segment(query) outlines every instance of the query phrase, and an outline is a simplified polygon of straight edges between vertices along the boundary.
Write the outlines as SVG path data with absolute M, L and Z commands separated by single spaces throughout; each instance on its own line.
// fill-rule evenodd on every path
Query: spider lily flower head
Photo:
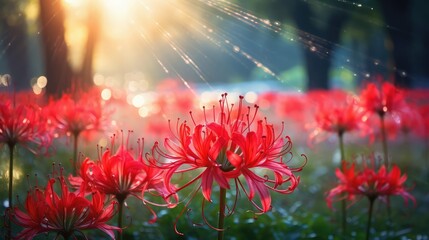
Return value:
M 285 163 L 283 157 L 288 156 L 288 161 L 292 160 L 292 140 L 287 136 L 282 138 L 283 129 L 283 125 L 280 134 L 276 135 L 274 126 L 266 122 L 266 120 L 259 120 L 257 123 L 257 129 L 246 133 L 233 133 L 231 140 L 236 147 L 227 150 L 226 155 L 229 162 L 234 166 L 234 170 L 226 174 L 230 178 L 234 178 L 235 182 L 240 186 L 248 198 L 260 212 L 265 213 L 271 209 L 271 201 L 270 190 L 283 194 L 288 194 L 293 192 L 297 187 L 300 179 L 294 173 L 302 170 L 303 166 L 292 168 Z M 239 176 L 243 176 L 246 181 L 248 189 L 247 191 Z M 256 194 L 260 197 L 260 205 L 253 200 Z M 259 175 L 262 173 L 258 170 L 265 170 L 264 175 Z
M 114 155 L 110 149 L 106 149 L 99 160 L 94 161 L 89 158 L 84 160 L 80 168 L 79 176 L 68 176 L 74 187 L 80 187 L 81 191 L 85 192 L 94 191 L 98 191 L 104 194 L 110 195 L 117 199 L 120 204 L 124 202 L 128 197 L 133 196 L 141 200 L 145 203 L 149 203 L 153 205 L 173 207 L 178 202 L 177 195 L 167 190 L 164 181 L 165 169 L 161 169 L 155 164 L 151 160 L 145 161 L 142 154 L 143 150 L 143 139 L 139 139 L 138 143 L 139 147 L 137 156 L 134 157 L 133 150 L 127 148 L 128 143 L 122 143 Z M 161 197 L 165 200 L 166 204 L 155 203 L 145 199 L 144 195 L 146 192 Z M 150 207 L 146 205 L 153 215 L 151 222 L 156 221 L 156 214 Z M 115 136 L 113 136 L 112 141 L 112 147 L 113 149 Z
M 85 185 L 89 186 L 90 189 L 99 191 L 105 194 L 113 195 L 118 201 L 123 201 L 130 195 L 136 195 L 141 193 L 147 178 L 147 174 L 144 170 L 144 163 L 142 162 L 140 157 L 135 158 L 131 150 L 127 149 L 127 144 L 122 144 L 113 155 L 111 149 L 106 149 L 99 160 L 92 160 L 87 157 L 80 166 L 80 176 Z M 112 147 L 113 149 L 115 135 L 112 137 Z
M 364 164 L 362 169 L 357 169 L 356 163 L 351 163 L 343 162 L 341 169 L 336 168 L 336 175 L 339 181 L 337 186 L 329 191 L 326 200 L 329 207 L 332 207 L 332 202 L 342 199 L 350 200 L 352 205 L 358 198 L 364 196 L 373 200 L 380 198 L 383 200 L 390 196 L 398 195 L 402 197 L 406 204 L 410 199 L 415 203 L 415 199 L 407 190 L 404 185 L 407 178 L 406 174 L 401 175 L 401 171 L 399 167 L 395 165 L 392 168 L 389 173 L 384 164 L 383 166 L 377 168 L 374 166 L 368 166 Z
M 310 140 L 314 140 L 318 136 L 325 132 L 335 133 L 338 135 L 342 135 L 347 132 L 353 132 L 351 131 L 361 130 L 361 134 L 363 135 L 370 132 L 367 124 L 365 124 L 367 117 L 365 112 L 358 102 L 358 99 L 344 91 L 342 95 L 335 94 L 336 96 L 332 99 L 328 96 L 319 99 L 319 107 L 314 116 L 315 120 L 312 128 L 315 129 L 310 134 Z
M 356 130 L 360 129 L 362 126 L 363 120 L 365 120 L 364 112 L 362 110 L 359 106 L 355 98 L 344 99 L 341 104 L 336 104 L 322 103 L 320 108 L 315 117 L 318 127 L 325 131 L 330 132 L 339 133 L 339 134 Z
M 34 153 L 47 150 L 51 143 L 51 133 L 48 128 L 44 117 L 39 106 L 29 103 L 13 102 L 9 99 L 0 102 L 0 144 L 6 144 L 13 147 L 18 144 L 23 146 Z
M 198 190 L 201 189 L 204 197 L 203 201 L 211 201 L 212 186 L 216 182 L 222 189 L 231 189 L 231 182 L 235 183 L 236 197 L 237 202 L 239 188 L 243 190 L 248 198 L 260 212 L 267 212 L 271 207 L 271 198 L 269 189 L 280 193 L 291 193 L 297 187 L 299 180 L 293 173 L 302 169 L 300 168 L 290 168 L 282 161 L 282 157 L 290 153 L 292 143 L 288 137 L 283 137 L 283 123 L 280 133 L 276 134 L 276 128 L 265 120 L 257 120 L 258 106 L 246 107 L 243 102 L 244 97 L 240 96 L 237 105 L 228 103 L 227 94 L 223 94 L 218 106 L 209 111 L 204 108 L 204 119 L 201 124 L 193 119 L 193 128 L 185 120 L 181 123 L 177 122 L 175 136 L 164 140 L 164 150 L 156 142 L 152 150 L 152 154 L 167 171 L 165 178 L 169 190 L 173 192 L 171 180 L 174 175 L 186 172 L 195 173 L 195 177 L 183 185 L 178 187 L 175 191 L 179 191 L 200 180 Z M 273 179 L 269 177 L 269 173 L 262 175 L 260 169 L 271 173 Z M 259 196 L 260 202 L 259 204 L 254 201 L 255 195 Z M 290 183 L 288 187 L 281 189 L 286 183 Z M 244 177 L 246 183 L 245 185 L 240 177 Z M 162 162 L 159 157 L 166 158 Z
M 386 81 L 382 82 L 380 79 L 380 84 L 372 83 L 367 84 L 365 88 L 361 92 L 360 97 L 360 101 L 363 107 L 370 113 L 376 113 L 380 116 L 384 116 L 386 113 L 390 113 L 396 111 L 400 111 L 405 105 L 404 95 L 403 91 L 395 87 L 392 83 Z
M 45 189 L 41 189 L 37 187 L 31 189 L 28 193 L 23 210 L 16 207 L 10 212 L 12 221 L 24 228 L 14 239 L 31 239 L 41 233 L 55 233 L 64 237 L 65 239 L 83 234 L 82 230 L 93 229 L 99 229 L 114 239 L 114 230 L 121 231 L 121 229 L 106 224 L 116 213 L 115 206 L 116 202 L 110 202 L 106 204 L 106 195 L 99 192 L 93 192 L 90 200 L 86 199 L 83 192 L 70 192 L 61 172 L 61 176 L 49 179 L 48 183 Z M 59 183 L 60 194 L 57 194 L 54 189 L 55 183 Z
M 100 95 L 97 89 L 87 92 L 80 92 L 75 95 L 64 93 L 60 99 L 55 100 L 51 99 L 47 107 L 47 111 L 50 117 L 50 120 L 55 127 L 59 130 L 59 133 L 68 136 L 73 135 L 77 136 L 82 133 L 86 133 L 94 131 L 101 131 L 105 129 L 107 125 L 107 120 L 110 114 L 111 113 L 106 110 Z

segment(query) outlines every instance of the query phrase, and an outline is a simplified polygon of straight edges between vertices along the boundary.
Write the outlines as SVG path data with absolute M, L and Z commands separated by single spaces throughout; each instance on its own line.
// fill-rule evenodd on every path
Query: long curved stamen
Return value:
M 256 208 L 262 213 L 264 212 L 262 207 L 261 207 L 252 199 L 250 199 L 250 193 L 249 195 L 245 188 L 240 179 L 237 178 L 237 181 L 241 187 L 241 188 L 249 200 L 255 208 Z
M 205 204 L 206 201 L 203 197 L 202 204 L 202 216 L 204 223 L 212 229 L 218 231 L 218 232 L 222 232 L 226 230 L 223 227 L 222 229 L 215 227 L 211 224 L 210 224 L 205 215 L 205 210 L 204 212 Z M 221 214 L 225 214 L 223 213 L 218 213 Z
M 192 200 L 199 191 L 201 188 L 201 186 L 199 186 L 192 194 L 190 199 L 189 200 L 182 209 L 179 214 L 176 218 L 174 222 L 174 229 L 176 233 L 177 234 L 183 236 L 184 236 L 184 233 L 180 232 L 177 228 L 177 225 L 178 221 L 188 208 Z

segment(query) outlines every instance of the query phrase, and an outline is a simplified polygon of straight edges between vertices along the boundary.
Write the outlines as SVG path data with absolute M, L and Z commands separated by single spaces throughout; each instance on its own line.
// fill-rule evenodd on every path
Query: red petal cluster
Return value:
M 27 102 L 15 102 L 10 99 L 3 99 L 0 103 L 0 144 L 6 144 L 10 146 L 14 146 L 17 144 L 24 146 L 33 152 L 40 152 L 41 150 L 45 150 L 51 145 L 51 133 L 47 125 L 46 116 L 42 114 L 41 108 L 34 104 Z
M 336 175 L 339 181 L 338 185 L 334 188 L 330 190 L 326 199 L 329 207 L 332 207 L 332 202 L 338 200 L 345 198 L 353 203 L 354 203 L 358 197 L 365 196 L 372 199 L 379 198 L 385 199 L 387 196 L 399 195 L 403 197 L 406 202 L 409 199 L 415 203 L 415 199 L 406 189 L 404 185 L 407 178 L 406 174 L 402 175 L 399 166 L 394 165 L 389 173 L 384 165 L 378 168 L 378 171 L 372 167 L 364 165 L 362 170 L 358 170 L 355 163 L 348 164 L 344 161 L 341 169 L 336 169 Z
M 146 191 L 162 197 L 167 202 L 167 206 L 171 207 L 174 206 L 177 199 L 176 195 L 167 189 L 164 183 L 165 170 L 157 167 L 152 158 L 145 161 L 142 155 L 142 149 L 139 150 L 139 154 L 135 157 L 132 150 L 126 148 L 126 145 L 122 144 L 114 155 L 110 149 L 105 150 L 100 160 L 93 160 L 86 158 L 83 162 L 80 168 L 80 176 L 76 177 L 69 177 L 72 184 L 76 187 L 80 187 L 85 192 L 99 191 L 99 192 L 113 196 L 121 203 L 131 195 L 140 199 L 144 202 L 150 202 L 143 198 Z M 169 201 L 172 196 L 176 201 Z M 153 218 L 156 219 L 155 213 Z
M 390 82 L 384 81 L 379 86 L 375 83 L 369 83 L 361 92 L 360 98 L 362 106 L 369 112 L 376 113 L 383 117 L 387 112 L 392 112 L 403 109 L 405 102 L 403 91 L 397 88 Z
M 32 189 L 28 194 L 25 202 L 24 211 L 16 207 L 12 213 L 12 220 L 18 225 L 24 227 L 24 230 L 17 235 L 15 239 L 31 239 L 41 233 L 55 232 L 57 235 L 61 235 L 66 239 L 77 234 L 82 234 L 81 230 L 92 229 L 100 229 L 114 239 L 114 230 L 121 231 L 118 227 L 111 226 L 106 223 L 113 217 L 116 212 L 114 207 L 115 203 L 113 202 L 106 203 L 106 198 L 105 194 L 98 192 L 93 192 L 90 200 L 86 199 L 82 191 L 70 192 L 62 175 L 56 179 L 52 177 L 44 190 L 37 188 Z M 54 184 L 58 181 L 60 185 L 60 194 L 58 195 L 54 189 Z

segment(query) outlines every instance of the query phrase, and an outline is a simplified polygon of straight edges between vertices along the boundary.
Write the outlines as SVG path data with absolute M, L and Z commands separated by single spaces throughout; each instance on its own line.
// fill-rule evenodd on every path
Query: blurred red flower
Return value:
M 384 116 L 388 112 L 400 111 L 405 105 L 404 95 L 403 91 L 397 88 L 391 83 L 385 81 L 381 82 L 379 87 L 376 83 L 369 83 L 361 92 L 360 97 L 360 101 L 362 105 L 368 112 L 372 113 L 376 113 L 380 116 Z
M 353 132 L 351 131 L 361 130 L 362 135 L 368 133 L 369 131 L 365 122 L 367 118 L 363 108 L 359 104 L 357 98 L 347 92 L 337 91 L 332 93 L 332 95 L 328 94 L 320 97 L 317 101 L 319 105 L 318 109 L 315 113 L 314 118 L 315 120 L 313 130 L 310 135 L 310 140 L 314 139 L 322 133 L 327 132 L 334 133 L 338 135 L 342 135 L 347 132 Z
M 43 115 L 39 106 L 26 102 L 23 103 L 19 102 L 14 103 L 11 99 L 3 99 L 0 103 L 0 145 L 5 144 L 10 146 L 8 147 L 13 147 L 19 144 L 34 153 L 38 152 L 42 152 L 48 148 L 51 144 L 52 134 L 49 130 L 45 116 Z
M 99 92 L 96 88 L 87 92 L 80 92 L 73 95 L 64 93 L 60 99 L 54 100 L 52 98 L 46 108 L 54 127 L 60 131 L 58 133 L 69 136 L 71 135 L 78 136 L 82 133 L 87 133 L 95 131 L 104 131 L 108 124 L 107 121 L 111 113 L 105 108 Z

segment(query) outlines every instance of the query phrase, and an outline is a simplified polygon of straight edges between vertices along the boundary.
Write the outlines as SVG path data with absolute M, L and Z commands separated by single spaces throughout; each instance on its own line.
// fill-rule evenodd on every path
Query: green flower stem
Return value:
M 384 159 L 384 164 L 387 170 L 388 168 L 389 170 L 388 150 L 387 141 L 385 125 L 384 114 L 380 114 L 380 123 L 382 143 Z
M 13 165 L 14 153 L 15 143 L 10 143 L 8 144 L 10 153 L 9 172 L 9 185 L 8 194 L 9 208 L 12 208 L 13 204 Z M 11 239 L 11 220 L 9 216 L 7 219 L 7 228 L 6 239 Z
M 366 228 L 366 240 L 369 240 L 370 238 L 370 230 L 371 226 L 372 216 L 374 201 L 377 198 L 373 197 L 369 197 L 368 200 L 369 198 L 369 203 L 370 203 L 368 211 L 367 230 Z
M 341 202 L 342 216 L 342 233 L 344 237 L 346 235 L 347 225 L 347 212 L 346 203 L 346 199 L 343 199 Z M 339 144 L 341 161 L 345 161 L 344 140 L 343 142 L 344 131 L 339 131 L 338 135 L 339 139 Z
M 225 216 L 226 198 L 226 189 L 221 187 L 220 186 L 219 201 L 219 207 L 218 226 L 218 230 L 219 228 L 218 235 L 218 240 L 223 240 L 224 238 L 224 224 Z
M 343 138 L 344 134 L 344 132 L 340 131 L 338 134 L 339 138 L 339 142 L 340 154 L 341 161 L 345 161 L 345 157 L 344 142 Z
M 118 201 L 118 206 L 119 204 L 118 209 L 118 227 L 122 229 L 123 215 L 123 211 L 124 199 L 117 199 Z M 118 231 L 118 238 L 116 239 L 121 240 L 122 240 L 122 235 L 123 237 L 122 231 Z
M 380 114 L 380 123 L 381 131 L 382 143 L 384 158 L 384 164 L 387 170 L 389 169 L 388 150 L 386 132 L 385 125 L 385 121 L 384 114 Z M 387 205 L 388 225 L 392 224 L 391 223 L 390 196 L 387 196 Z
M 73 161 L 72 165 L 73 171 L 72 171 L 74 176 L 76 176 L 77 172 L 77 163 L 78 147 L 78 141 L 79 133 L 73 133 Z
M 428 173 L 429 169 L 429 137 L 427 137 L 425 138 L 424 157 L 426 165 L 426 174 Z
M 342 199 L 341 203 L 342 215 L 342 233 L 344 237 L 346 235 L 347 227 L 347 206 L 346 208 L 347 202 L 346 204 L 346 199 Z

